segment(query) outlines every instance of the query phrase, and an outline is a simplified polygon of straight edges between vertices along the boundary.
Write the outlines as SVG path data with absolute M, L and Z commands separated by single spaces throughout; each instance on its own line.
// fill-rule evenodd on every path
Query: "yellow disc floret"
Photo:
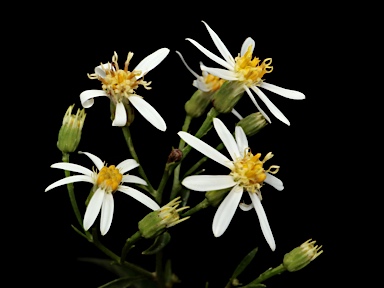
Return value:
M 118 187 L 122 180 L 123 175 L 120 173 L 119 169 L 116 168 L 115 165 L 108 166 L 110 167 L 105 166 L 102 168 L 98 174 L 97 179 L 97 184 L 100 188 L 105 189 L 106 193 L 111 193 L 117 190 Z
M 252 46 L 249 46 L 247 52 L 243 56 L 239 56 L 235 58 L 235 70 L 238 74 L 240 81 L 243 81 L 248 86 L 260 84 L 263 80 L 262 78 L 264 74 L 272 72 L 273 68 L 271 65 L 272 61 L 272 58 L 267 58 L 262 62 L 260 64 L 260 59 L 256 57 L 252 58 Z
M 110 97 L 115 103 L 120 102 L 125 98 L 128 99 L 129 96 L 135 94 L 135 90 L 141 85 L 148 90 L 151 89 L 149 86 L 152 82 L 147 82 L 142 79 L 136 79 L 140 75 L 142 71 L 135 70 L 131 72 L 128 69 L 129 63 L 133 56 L 133 52 L 129 52 L 123 70 L 119 69 L 118 62 L 117 64 L 118 57 L 116 51 L 112 58 L 112 63 L 104 64 L 100 64 L 106 75 L 103 77 L 95 73 L 93 74 L 88 74 L 89 79 L 99 79 L 102 83 L 102 88 Z
M 207 86 L 210 87 L 210 91 L 213 92 L 219 89 L 225 81 L 225 80 L 211 74 L 207 73 L 208 74 L 204 75 L 204 80 Z
M 256 193 L 260 194 L 259 191 L 263 184 L 268 172 L 274 174 L 278 172 L 280 166 L 273 165 L 266 171 L 263 166 L 266 161 L 273 157 L 273 155 L 271 152 L 266 155 L 263 160 L 260 160 L 261 154 L 259 153 L 253 155 L 248 147 L 244 153 L 244 157 L 239 159 L 234 162 L 234 167 L 232 170 L 231 174 L 236 182 L 246 190 L 249 192 Z

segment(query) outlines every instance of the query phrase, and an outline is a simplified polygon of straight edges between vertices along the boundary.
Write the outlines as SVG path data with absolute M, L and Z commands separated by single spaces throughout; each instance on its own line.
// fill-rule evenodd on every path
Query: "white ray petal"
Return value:
M 105 194 L 104 190 L 103 190 L 99 188 L 95 192 L 92 197 L 86 209 L 85 216 L 84 214 L 83 226 L 86 231 L 92 226 L 96 219 L 100 211 L 104 198 Z
M 89 108 L 94 104 L 94 100 L 93 98 L 97 97 L 104 96 L 108 97 L 107 93 L 103 90 L 85 90 L 87 91 L 83 91 L 80 95 L 80 99 L 81 103 L 84 108 Z
M 103 200 L 101 209 L 100 228 L 101 235 L 105 235 L 109 230 L 112 222 L 114 210 L 114 201 L 113 197 L 111 193 L 106 193 Z
M 179 51 L 175 51 L 179 56 L 181 59 L 181 60 L 188 70 L 194 77 L 198 78 L 201 76 L 199 75 L 190 68 L 187 64 L 182 55 Z
M 291 99 L 298 100 L 300 100 L 305 99 L 305 95 L 302 93 L 298 91 L 288 89 L 277 86 L 273 84 L 268 84 L 270 83 L 263 82 L 260 87 L 284 97 Z
M 229 153 L 231 157 L 234 161 L 238 159 L 241 155 L 238 148 L 237 144 L 233 136 L 226 126 L 224 124 L 219 118 L 214 118 L 213 121 L 214 127 L 216 131 L 223 143 Z
M 94 180 L 92 177 L 85 175 L 73 175 L 75 176 L 70 176 L 57 181 L 48 186 L 45 190 L 46 193 L 48 191 L 59 186 L 71 183 L 80 182 L 87 182 L 93 184 L 94 184 Z
M 203 77 L 199 77 L 199 78 L 193 81 L 192 85 L 198 89 L 204 92 L 208 92 L 211 91 L 211 88 L 206 84 L 202 78 Z
M 104 163 L 100 158 L 95 155 L 88 152 L 84 152 L 80 151 L 78 153 L 80 154 L 84 154 L 89 157 L 99 171 L 104 167 Z
M 208 67 L 201 63 L 200 65 L 200 69 L 220 78 L 231 81 L 239 81 L 238 77 L 236 73 L 230 70 L 228 70 L 217 68 Z
M 272 232 L 268 222 L 268 220 L 263 207 L 259 198 L 256 194 L 257 193 L 249 193 L 251 199 L 258 217 L 263 234 L 272 251 L 276 250 L 276 246 Z
M 117 165 L 116 168 L 119 169 L 120 173 L 123 174 L 139 166 L 139 163 L 134 159 L 126 159 Z
M 281 111 L 270 101 L 267 97 L 258 87 L 254 86 L 251 87 L 251 88 L 259 97 L 265 104 L 272 114 L 278 119 L 289 126 L 290 124 L 289 120 L 285 117 Z
M 145 75 L 146 74 L 161 63 L 169 53 L 170 50 L 167 48 L 161 48 L 144 58 L 134 69 L 135 70 L 141 71 L 141 74 L 136 78 L 138 79 Z
M 191 42 L 191 43 L 203 53 L 212 60 L 222 66 L 230 70 L 232 70 L 234 69 L 234 65 L 232 65 L 227 62 L 214 54 L 205 48 L 197 42 L 195 40 L 188 38 L 185 39 Z
M 243 85 L 243 87 L 250 98 L 251 100 L 259 111 L 268 122 L 271 123 L 271 121 L 267 114 L 264 112 L 258 104 L 255 98 L 249 89 L 246 85 Z
M 235 61 L 234 59 L 228 50 L 225 45 L 219 37 L 209 26 L 206 22 L 202 21 L 206 27 L 215 45 L 224 59 L 225 60 L 231 65 L 233 66 L 235 65 Z
M 92 176 L 93 174 L 93 172 L 89 169 L 77 164 L 72 163 L 60 162 L 61 163 L 56 163 L 51 165 L 51 168 L 54 168 L 61 169 L 73 172 L 77 172 L 88 176 Z
M 239 55 L 243 56 L 248 50 L 248 48 L 251 44 L 252 49 L 251 47 L 252 54 L 253 53 L 255 46 L 255 42 L 251 37 L 247 37 L 249 38 L 246 38 L 242 45 L 241 50 L 241 54 Z
M 182 182 L 183 185 L 188 188 L 193 190 L 202 192 L 214 190 L 218 190 L 227 188 L 235 186 L 237 183 L 234 181 L 232 176 L 228 175 L 192 175 L 194 176 L 189 176 L 185 178 Z
M 104 70 L 104 69 L 111 70 L 109 69 L 111 69 L 111 65 L 110 63 L 106 63 L 101 65 L 100 65 L 96 67 L 95 68 L 94 70 L 97 75 L 103 78 L 107 77 L 106 76 L 106 74 Z M 104 68 L 103 70 L 103 66 Z
M 236 126 L 235 129 L 235 135 L 236 141 L 241 157 L 245 157 L 244 156 L 245 149 L 249 148 L 247 137 L 242 127 L 240 126 Z
M 113 121 L 112 126 L 116 126 L 121 127 L 125 126 L 125 125 L 127 121 L 127 114 L 123 103 L 122 102 L 118 102 L 116 105 L 115 114 L 114 120 Z
M 239 120 L 242 120 L 243 118 L 240 113 L 233 108 L 231 112 L 232 112 L 232 114 L 236 116 Z
M 143 179 L 137 176 L 133 175 L 124 175 L 122 178 L 122 182 L 127 183 L 132 183 L 139 184 L 147 186 L 147 182 Z
M 234 165 L 232 161 L 230 160 L 220 152 L 196 137 L 186 132 L 182 131 L 181 130 L 178 134 L 185 142 L 206 156 L 217 162 L 222 165 L 229 168 L 230 169 L 232 169 Z
M 131 103 L 145 119 L 153 125 L 153 126 L 162 131 L 165 131 L 167 127 L 165 122 L 158 112 L 147 102 L 141 97 L 139 96 L 131 96 L 130 95 L 129 100 Z
M 120 185 L 117 190 L 126 194 L 127 195 L 131 196 L 131 197 L 140 202 L 149 208 L 153 210 L 157 210 L 160 209 L 160 206 L 153 200 L 152 199 L 141 192 L 133 188 L 127 186 L 121 185 Z
M 283 183 L 280 179 L 273 175 L 269 173 L 266 173 L 267 176 L 264 182 L 270 185 L 279 191 L 282 191 L 284 188 Z
M 249 210 L 253 209 L 254 205 L 253 207 L 253 203 L 249 204 L 243 203 L 243 202 L 239 204 L 239 208 L 243 211 L 251 211 Z
M 232 188 L 232 189 L 224 199 L 218 208 L 215 214 L 213 221 L 212 227 L 213 233 L 215 237 L 219 237 L 225 232 L 231 221 L 238 206 L 242 196 L 243 192 L 243 188 L 237 185 Z

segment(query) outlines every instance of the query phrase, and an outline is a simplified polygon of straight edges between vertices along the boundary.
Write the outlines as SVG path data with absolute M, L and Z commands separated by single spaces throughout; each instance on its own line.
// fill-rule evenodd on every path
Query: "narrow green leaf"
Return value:
M 231 280 L 232 280 L 238 277 L 244 270 L 249 264 L 252 260 L 256 254 L 258 250 L 258 247 L 257 247 L 254 249 L 246 255 L 243 259 L 239 264 L 235 270 L 231 278 Z
M 164 248 L 169 242 L 171 240 L 171 236 L 170 235 L 167 231 L 162 234 L 156 237 L 156 238 L 153 244 L 146 250 L 142 252 L 142 254 L 147 255 L 152 255 L 158 252 Z
M 136 282 L 135 281 L 144 279 L 141 277 L 123 277 L 114 280 L 103 285 L 98 287 L 99 288 L 123 288 L 132 287 L 132 284 Z
M 262 288 L 266 287 L 266 285 L 261 283 L 257 283 L 253 284 L 252 282 L 244 286 L 241 286 L 241 288 Z

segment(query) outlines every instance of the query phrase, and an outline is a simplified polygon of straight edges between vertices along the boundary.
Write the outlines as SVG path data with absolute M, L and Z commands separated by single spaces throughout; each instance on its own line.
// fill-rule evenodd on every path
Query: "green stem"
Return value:
M 131 237 L 127 239 L 123 248 L 122 251 L 120 259 L 120 264 L 122 264 L 125 260 L 127 254 L 131 248 L 133 248 L 135 243 L 140 239 L 141 239 L 141 233 L 142 232 L 138 231 L 136 233 L 131 236 Z
M 220 114 L 213 106 L 210 111 L 207 114 L 206 118 L 198 131 L 196 132 L 195 137 L 199 138 L 199 139 L 210 129 L 214 118 L 218 116 Z M 183 160 L 185 158 L 190 151 L 192 147 L 189 145 L 188 145 L 182 149 L 183 156 Z
M 171 174 L 174 169 L 176 164 L 174 163 L 166 163 L 162 178 L 158 187 L 156 197 L 156 201 L 160 204 L 161 204 L 163 191 Z
M 190 209 L 189 209 L 184 213 L 180 216 L 183 218 L 187 216 L 189 216 L 197 212 L 210 206 L 210 205 L 207 199 L 206 198 L 194 207 Z
M 103 245 L 98 239 L 97 232 L 96 228 L 92 228 L 92 238 L 90 241 L 100 250 L 109 257 L 118 263 L 120 263 L 120 257 Z
M 124 136 L 125 139 L 129 149 L 130 153 L 135 160 L 140 164 L 137 153 L 136 152 L 133 144 L 131 135 L 129 127 L 125 126 L 121 128 L 122 129 Z M 156 189 L 155 191 L 148 178 L 141 164 L 138 167 L 138 170 L 140 174 L 147 183 L 148 184 L 149 192 L 150 194 L 156 198 L 156 193 L 157 195 Z
M 153 280 L 154 279 L 154 275 L 150 272 L 134 264 L 127 262 L 128 261 L 121 262 L 121 258 L 102 244 L 98 239 L 97 234 L 97 232 L 95 228 L 92 229 L 92 234 L 93 236 L 91 242 L 101 251 L 117 263 L 122 263 L 121 265 L 125 266 L 134 271 L 144 276 L 145 277 Z
M 283 273 L 286 269 L 283 264 L 280 264 L 280 265 L 274 268 L 270 268 L 258 276 L 255 280 L 248 284 L 256 284 L 261 283 L 270 278 L 276 275 Z M 247 286 L 246 284 L 245 288 Z
M 165 282 L 163 266 L 163 252 L 162 250 L 156 253 L 156 276 L 159 288 L 164 288 L 165 286 Z
M 68 193 L 70 200 L 70 202 L 77 220 L 81 227 L 83 227 L 83 224 L 81 215 L 79 210 L 74 192 L 74 187 L 73 183 L 68 183 L 67 186 Z M 62 161 L 68 163 L 69 163 L 69 153 L 64 153 L 63 151 L 62 157 Z M 65 176 L 68 177 L 70 176 L 70 171 L 66 170 L 65 171 Z

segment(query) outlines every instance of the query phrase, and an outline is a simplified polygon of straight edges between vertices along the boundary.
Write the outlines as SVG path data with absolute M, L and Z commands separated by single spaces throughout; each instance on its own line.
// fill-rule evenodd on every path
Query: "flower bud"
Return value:
M 255 112 L 240 120 L 237 124 L 237 126 L 241 126 L 247 136 L 251 136 L 256 134 L 257 133 L 268 124 L 268 123 L 264 117 L 260 112 Z
M 185 103 L 184 107 L 187 114 L 188 115 L 194 118 L 198 118 L 199 117 L 205 112 L 208 105 L 210 104 L 211 100 L 212 92 L 205 92 L 201 90 L 196 90 L 196 91 L 189 100 Z
M 182 159 L 183 155 L 182 151 L 180 149 L 176 149 L 172 148 L 172 150 L 168 157 L 167 163 L 173 163 L 178 162 Z
M 230 113 L 234 107 L 244 94 L 244 89 L 241 83 L 237 81 L 226 81 L 212 96 L 212 102 L 214 107 L 218 112 L 223 113 Z
M 139 231 L 141 232 L 141 236 L 147 239 L 153 238 L 163 233 L 166 229 L 171 227 L 183 221 L 187 220 L 190 216 L 180 219 L 179 213 L 180 211 L 190 208 L 187 206 L 177 209 L 181 201 L 179 201 L 180 197 L 177 197 L 164 206 L 159 209 L 148 214 L 138 223 Z
M 316 258 L 321 254 L 322 254 L 323 250 L 319 250 L 323 247 L 321 246 L 315 245 L 316 241 L 312 241 L 310 239 L 301 245 L 285 255 L 283 260 L 283 264 L 286 269 L 291 272 L 297 271 L 303 268 Z
M 62 125 L 59 131 L 57 145 L 58 149 L 65 153 L 69 153 L 74 152 L 77 148 L 79 144 L 86 114 L 84 109 L 78 109 L 76 115 L 72 115 L 72 111 L 74 104 L 67 109 L 63 119 Z
M 222 200 L 227 194 L 228 192 L 231 188 L 224 188 L 226 189 L 207 191 L 205 194 L 205 196 L 211 206 L 216 207 L 219 205 Z

